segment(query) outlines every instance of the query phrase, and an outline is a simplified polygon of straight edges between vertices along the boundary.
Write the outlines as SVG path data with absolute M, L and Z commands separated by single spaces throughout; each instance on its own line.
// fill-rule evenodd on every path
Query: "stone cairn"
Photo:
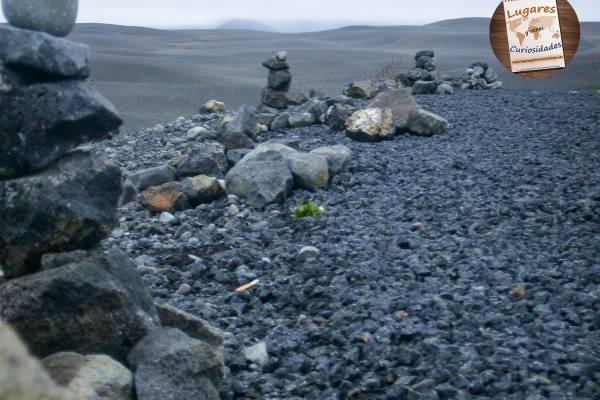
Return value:
M 3 0 L 3 10 L 11 26 L 0 26 L 0 265 L 4 275 L 0 279 L 0 399 L 141 399 L 190 398 L 217 399 L 223 366 L 222 336 L 205 322 L 169 306 L 155 306 L 131 260 L 118 250 L 104 251 L 96 247 L 117 222 L 117 208 L 122 190 L 122 175 L 119 167 L 81 148 L 87 142 L 108 138 L 122 123 L 115 109 L 86 79 L 89 75 L 88 47 L 46 33 L 65 36 L 75 23 L 77 0 Z M 29 354 L 43 359 L 45 370 Z M 16 338 L 14 331 L 21 336 L 28 350 Z
M 497 89 L 502 87 L 502 82 L 498 80 L 498 74 L 484 62 L 476 62 L 471 65 L 460 78 L 455 81 L 455 85 L 459 87 L 462 90 L 484 90 Z
M 284 51 L 280 51 L 268 60 L 263 63 L 263 66 L 269 70 L 268 82 L 268 86 L 263 89 L 262 96 L 262 104 L 278 109 L 287 109 L 289 102 L 288 92 L 292 82 L 292 78 L 287 60 L 287 53 Z
M 397 80 L 401 82 L 404 87 L 413 87 L 413 94 L 438 94 L 453 93 L 451 83 L 440 80 L 434 56 L 434 50 L 421 50 L 415 54 L 415 68 L 405 73 L 401 73 L 397 76 Z

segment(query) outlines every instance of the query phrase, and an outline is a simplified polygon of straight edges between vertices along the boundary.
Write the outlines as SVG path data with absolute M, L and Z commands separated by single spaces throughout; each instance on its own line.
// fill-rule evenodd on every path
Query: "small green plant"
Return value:
M 324 213 L 324 208 L 313 202 L 309 199 L 308 199 L 301 202 L 297 208 L 293 211 L 292 216 L 293 218 L 298 219 L 309 217 L 315 217 L 320 215 Z

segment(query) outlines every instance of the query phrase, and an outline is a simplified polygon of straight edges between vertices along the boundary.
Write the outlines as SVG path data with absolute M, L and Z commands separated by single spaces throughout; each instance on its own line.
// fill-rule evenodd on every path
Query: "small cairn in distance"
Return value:
M 292 82 L 292 78 L 287 60 L 287 52 L 283 51 L 279 51 L 268 60 L 263 63 L 263 66 L 269 70 L 268 82 L 268 86 L 263 89 L 262 96 L 262 103 L 267 106 L 277 109 L 287 109 L 289 102 L 288 92 Z
M 498 74 L 484 62 L 475 62 L 465 72 L 460 79 L 455 80 L 454 83 L 460 90 L 484 90 L 497 89 L 502 87 L 502 82 L 498 80 Z

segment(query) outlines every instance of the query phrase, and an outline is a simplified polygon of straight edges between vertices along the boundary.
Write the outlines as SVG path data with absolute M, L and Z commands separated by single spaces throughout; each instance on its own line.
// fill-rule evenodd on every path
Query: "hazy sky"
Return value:
M 494 9 L 499 4 L 499 0 L 425 0 L 421 1 L 407 0 L 221 0 L 217 1 L 195 0 L 80 0 L 79 22 L 97 22 L 158 27 L 197 26 L 211 27 L 232 18 L 256 19 L 267 23 L 275 21 L 310 21 L 340 24 L 354 24 L 358 23 L 386 25 L 407 24 L 422 24 L 450 18 L 471 17 L 491 17 Z M 600 21 L 600 8 L 598 0 L 570 0 L 582 21 Z

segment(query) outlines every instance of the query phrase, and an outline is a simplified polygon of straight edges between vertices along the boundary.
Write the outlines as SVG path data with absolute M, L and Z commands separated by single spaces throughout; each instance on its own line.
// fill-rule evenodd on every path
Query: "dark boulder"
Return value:
M 223 177 L 228 168 L 227 159 L 224 146 L 219 143 L 214 142 L 200 143 L 195 149 L 193 153 L 182 160 L 177 167 L 177 176 L 180 178 L 187 177 L 191 177 L 203 174 L 212 176 Z
M 278 70 L 270 71 L 268 78 L 268 86 L 273 89 L 285 91 L 289 90 L 292 81 L 292 77 L 289 69 L 284 69 L 282 70 Z
M 246 199 L 247 203 L 255 207 L 263 207 L 272 203 L 283 202 L 291 192 L 294 185 L 294 179 L 289 169 L 287 160 L 282 159 L 277 161 L 242 161 L 229 171 L 226 177 L 226 186 L 228 194 L 234 194 L 242 198 Z
M 88 249 L 94 246 L 108 234 L 117 220 L 117 206 L 121 192 L 121 170 L 113 164 L 83 151 L 78 151 L 70 154 L 42 173 L 22 178 L 0 182 L 0 261 L 7 277 L 15 277 L 37 271 L 43 254 L 51 252 L 60 252 L 78 249 Z
M 288 93 L 285 91 L 275 90 L 271 88 L 267 87 L 263 89 L 262 96 L 262 100 L 263 104 L 278 109 L 283 109 L 287 108 L 289 104 L 289 100 Z
M 158 315 L 133 262 L 119 250 L 112 250 L 107 253 L 91 252 L 86 258 L 35 274 L 12 280 L 0 287 L 0 318 L 13 325 L 36 356 L 45 357 L 57 352 L 72 351 L 84 354 L 105 354 L 123 362 L 132 347 L 149 332 L 158 326 Z
M 176 172 L 174 168 L 167 164 L 159 166 L 145 169 L 137 171 L 129 175 L 128 178 L 131 183 L 137 191 L 142 191 L 148 188 L 148 187 L 161 185 L 165 183 L 171 182 L 176 180 Z

